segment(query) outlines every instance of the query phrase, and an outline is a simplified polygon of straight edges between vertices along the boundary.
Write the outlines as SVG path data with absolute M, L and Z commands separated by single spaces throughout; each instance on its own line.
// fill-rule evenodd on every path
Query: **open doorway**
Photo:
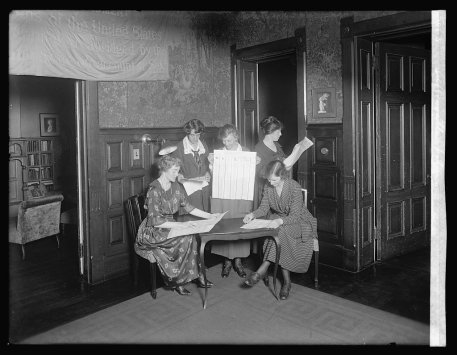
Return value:
M 233 79 L 234 87 L 234 105 L 235 121 L 240 133 L 240 143 L 252 150 L 263 137 L 260 127 L 260 123 L 263 118 L 270 116 L 274 116 L 284 123 L 284 128 L 279 141 L 286 155 L 290 154 L 298 140 L 301 127 L 298 121 L 299 110 L 298 93 L 298 85 L 299 81 L 297 66 L 297 47 L 295 38 L 290 38 L 261 45 L 235 50 L 233 54 L 234 75 Z M 298 180 L 298 163 L 293 166 L 293 179 Z
M 276 57 L 266 60 L 258 62 L 258 86 L 259 108 L 259 119 L 261 120 L 268 116 L 274 116 L 280 120 L 284 125 L 279 141 L 287 157 L 291 153 L 295 145 L 298 141 L 297 114 L 296 55 L 294 53 L 283 56 Z M 297 180 L 297 164 L 293 165 L 293 179 Z M 258 140 L 262 139 L 262 133 L 260 130 Z
M 9 129 L 10 157 L 22 165 L 23 174 L 17 174 L 17 179 L 10 180 L 10 186 L 18 193 L 10 194 L 9 206 L 11 218 L 16 213 L 21 202 L 30 198 L 28 191 L 31 187 L 44 185 L 47 192 L 42 191 L 45 196 L 62 194 L 63 198 L 60 211 L 62 215 L 76 208 L 78 202 L 75 97 L 75 80 L 69 79 L 19 75 L 10 75 L 10 125 Z M 9 243 L 9 270 L 10 330 L 13 334 L 21 324 L 21 320 L 34 312 L 43 311 L 60 300 L 61 295 L 73 287 L 80 288 L 78 225 L 73 219 L 64 221 L 61 217 L 60 233 L 57 244 L 55 237 L 47 237 L 25 244 L 25 256 L 23 260 L 20 244 Z M 54 132 L 43 131 L 42 122 L 44 117 L 53 117 L 56 128 Z M 41 310 L 27 308 L 33 298 L 46 299 Z M 11 155 L 11 144 L 15 147 Z

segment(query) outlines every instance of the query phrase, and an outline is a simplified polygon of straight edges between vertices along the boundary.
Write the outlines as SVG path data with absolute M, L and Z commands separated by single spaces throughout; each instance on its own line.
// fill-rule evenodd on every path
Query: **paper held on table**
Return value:
M 303 140 L 302 140 L 294 146 L 292 153 L 283 161 L 286 167 L 290 167 L 294 165 L 298 160 L 303 152 L 313 145 L 312 141 L 306 137 L 305 136 Z
M 188 228 L 171 228 L 167 238 L 168 239 L 180 236 L 208 232 L 219 222 L 228 211 L 220 214 L 220 216 L 216 218 L 192 221 Z M 184 223 L 189 223 L 187 222 L 181 222 Z
M 272 226 L 272 220 L 260 219 L 254 219 L 249 222 L 240 227 L 240 228 L 247 229 L 253 229 L 270 228 L 274 229 L 275 227 Z
M 207 181 L 205 180 L 200 180 L 195 178 L 191 178 L 189 179 L 182 179 L 181 182 L 183 185 L 186 191 L 187 195 L 190 195 L 199 190 L 202 190 L 204 187 L 209 185 Z

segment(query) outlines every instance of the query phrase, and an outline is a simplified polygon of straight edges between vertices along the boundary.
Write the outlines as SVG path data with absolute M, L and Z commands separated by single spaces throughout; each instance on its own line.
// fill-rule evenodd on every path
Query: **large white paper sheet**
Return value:
M 256 152 L 244 152 L 221 150 L 214 150 L 214 158 L 212 184 L 212 198 L 230 199 L 253 200 L 254 192 L 256 157 Z
M 304 139 L 295 145 L 291 154 L 283 161 L 286 167 L 289 168 L 293 166 L 298 160 L 303 152 L 313 145 L 312 141 L 306 137 L 304 137 Z
M 254 219 L 249 222 L 240 227 L 240 228 L 247 229 L 255 229 L 266 228 L 270 228 L 274 229 L 274 227 L 272 227 L 272 220 L 260 219 Z
M 182 179 L 181 182 L 183 185 L 186 191 L 187 195 L 190 195 L 199 190 L 202 190 L 204 187 L 209 185 L 207 181 L 205 179 L 204 181 L 196 179 Z
M 180 236 L 208 232 L 219 222 L 228 211 L 221 213 L 219 217 L 215 218 L 192 221 L 193 225 L 188 228 L 171 228 L 167 238 L 168 239 Z

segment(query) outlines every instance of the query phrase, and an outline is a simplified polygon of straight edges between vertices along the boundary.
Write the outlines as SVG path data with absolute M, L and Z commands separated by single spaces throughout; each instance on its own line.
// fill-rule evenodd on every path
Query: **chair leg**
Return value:
M 25 245 L 23 244 L 21 245 L 22 251 L 22 260 L 25 260 Z
M 315 288 L 318 288 L 318 267 L 319 251 L 314 251 L 315 261 L 315 274 L 314 278 Z
M 156 287 L 156 263 L 154 262 L 155 263 L 150 263 L 150 268 L 152 285 L 151 294 L 154 299 L 156 299 L 157 294 Z
M 60 243 L 59 234 L 56 235 L 57 244 L 58 250 L 60 247 Z
M 138 284 L 139 272 L 139 260 L 137 255 L 135 253 L 133 261 L 133 276 L 134 284 L 135 288 Z

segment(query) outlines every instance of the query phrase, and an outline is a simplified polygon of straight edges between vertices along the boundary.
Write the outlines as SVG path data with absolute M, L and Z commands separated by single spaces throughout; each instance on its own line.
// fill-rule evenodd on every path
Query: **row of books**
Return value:
M 27 152 L 32 152 L 41 150 L 42 151 L 52 151 L 52 140 L 31 140 L 27 142 Z
M 29 168 L 28 171 L 28 179 L 31 180 L 39 180 L 41 175 L 41 179 L 51 179 L 53 178 L 52 169 L 51 167 L 40 168 Z

